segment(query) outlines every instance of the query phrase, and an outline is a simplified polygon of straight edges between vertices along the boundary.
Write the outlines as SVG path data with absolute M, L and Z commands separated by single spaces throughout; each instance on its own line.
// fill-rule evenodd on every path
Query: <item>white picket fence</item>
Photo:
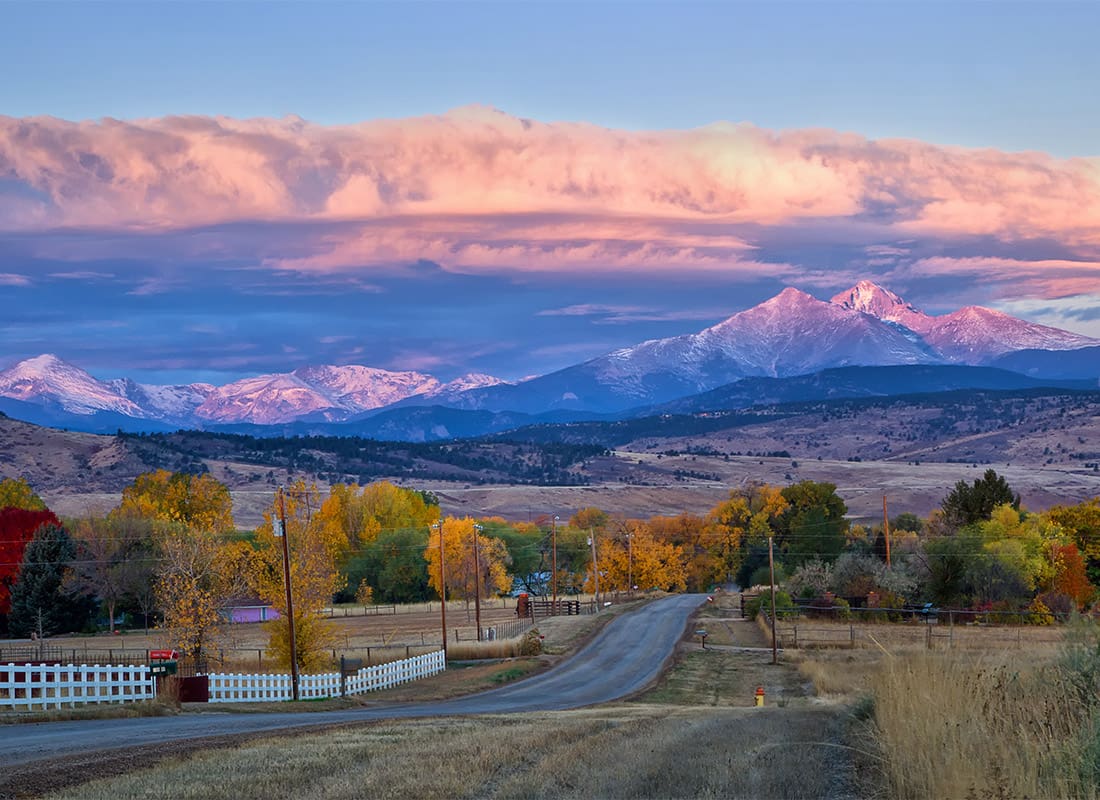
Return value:
M 445 659 L 443 650 L 371 667 L 363 667 L 345 678 L 344 691 L 349 695 L 378 690 L 437 674 L 445 670 Z M 212 703 L 271 701 L 283 701 L 292 699 L 292 681 L 290 675 L 213 673 L 209 675 L 209 696 Z M 317 699 L 341 696 L 341 675 L 336 672 L 316 675 L 301 675 L 299 681 L 299 697 L 303 699 Z
M 154 699 L 155 682 L 148 665 L 62 665 L 0 664 L 0 709 L 21 711 L 59 709 L 83 704 L 129 702 Z M 422 655 L 362 669 L 345 677 L 343 689 L 346 694 L 357 694 L 387 688 L 445 671 L 444 652 L 440 650 Z M 293 697 L 291 676 L 283 674 L 233 674 L 217 673 L 208 675 L 210 702 L 289 701 Z M 299 696 L 303 699 L 316 699 L 342 696 L 341 675 L 337 673 L 299 676 Z
M 84 704 L 129 702 L 153 699 L 155 692 L 154 681 L 148 665 L 52 665 L 14 664 L 0 665 L 0 708 L 20 711 L 57 709 Z

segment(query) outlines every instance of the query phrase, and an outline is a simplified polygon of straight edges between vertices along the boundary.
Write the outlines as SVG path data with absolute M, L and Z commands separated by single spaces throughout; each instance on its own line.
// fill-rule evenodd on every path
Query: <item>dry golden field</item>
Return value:
M 128 763 L 126 774 L 59 791 L 56 798 L 254 798 L 329 797 L 456 798 L 472 797 L 661 798 L 688 797 L 779 798 L 942 798 L 1094 797 L 1077 768 L 1087 761 L 1089 741 L 1080 739 L 1081 705 L 1073 672 L 1061 671 L 1064 629 L 973 627 L 969 647 L 928 649 L 908 632 L 920 627 L 888 623 L 860 626 L 864 635 L 858 647 L 786 649 L 772 665 L 769 636 L 759 625 L 739 619 L 736 596 L 717 595 L 688 629 L 672 668 L 651 689 L 630 700 L 578 711 L 370 723 L 317 734 L 252 739 L 224 749 L 183 753 L 142 769 Z M 435 698 L 486 687 L 539 668 L 540 659 L 520 659 L 448 670 L 446 674 L 380 694 L 372 703 Z M 541 625 L 551 660 L 572 651 L 612 615 L 594 617 L 556 618 Z M 753 708 L 757 686 L 765 688 L 766 707 Z M 693 631 L 707 629 L 706 649 Z

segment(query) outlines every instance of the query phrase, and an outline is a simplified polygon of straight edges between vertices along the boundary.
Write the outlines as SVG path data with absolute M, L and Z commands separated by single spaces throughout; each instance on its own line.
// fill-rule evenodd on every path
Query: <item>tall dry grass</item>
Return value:
M 1059 659 L 1036 663 L 1028 653 L 997 654 L 917 653 L 904 658 L 887 655 L 871 682 L 873 701 L 873 729 L 882 757 L 883 782 L 888 796 L 900 800 L 932 798 L 1096 798 L 1100 792 L 1097 784 L 1100 722 L 1100 649 L 1095 628 L 1068 646 Z
M 296 733 L 292 738 L 250 742 L 238 748 L 199 754 L 123 776 L 77 786 L 50 797 L 77 800 L 142 800 L 155 797 L 201 800 L 289 800 L 306 797 L 346 800 L 385 798 L 535 800 L 669 798 L 753 800 L 764 798 L 834 798 L 846 796 L 831 741 L 837 715 L 833 709 L 676 709 L 640 706 L 482 717 L 460 717 L 382 722 L 320 734 Z
M 461 661 L 487 659 L 499 659 L 523 656 L 538 655 L 541 649 L 541 641 L 537 630 L 531 630 L 521 636 L 490 641 L 465 641 L 448 644 L 448 659 Z

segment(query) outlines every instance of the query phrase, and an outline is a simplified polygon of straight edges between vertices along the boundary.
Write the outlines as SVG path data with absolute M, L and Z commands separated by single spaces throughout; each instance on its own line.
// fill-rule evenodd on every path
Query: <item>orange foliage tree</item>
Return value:
M 683 591 L 686 587 L 686 568 L 683 548 L 657 539 L 647 523 L 639 520 L 620 520 L 615 523 L 615 531 L 599 543 L 598 564 L 601 575 L 601 591 L 616 591 L 629 590 L 636 586 L 643 590 L 658 589 L 669 591 Z M 591 577 L 585 587 L 590 591 L 595 589 Z
M 650 519 L 648 523 L 654 537 L 659 541 L 666 542 L 680 547 L 684 554 L 686 587 L 689 591 L 696 592 L 706 591 L 724 579 L 724 563 L 715 555 L 712 532 L 704 518 L 689 514 L 681 514 L 674 517 L 657 516 Z
M 1071 506 L 1056 506 L 1049 509 L 1045 514 L 1052 522 L 1061 527 L 1064 532 L 1072 538 L 1085 561 L 1087 570 L 1092 580 L 1100 582 L 1100 497 L 1094 497 L 1087 501 Z
M 1051 587 L 1054 592 L 1063 594 L 1073 599 L 1079 610 L 1084 608 L 1096 594 L 1096 588 L 1090 582 L 1086 573 L 1085 563 L 1075 543 L 1062 544 L 1052 543 L 1052 558 L 1054 565 L 1054 575 Z

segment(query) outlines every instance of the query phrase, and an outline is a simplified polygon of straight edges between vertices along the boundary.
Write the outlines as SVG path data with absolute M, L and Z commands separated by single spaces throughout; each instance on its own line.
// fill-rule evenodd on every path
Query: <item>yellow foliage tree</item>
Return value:
M 772 525 L 790 506 L 781 493 L 781 489 L 767 484 L 752 484 L 731 490 L 729 498 L 713 508 L 707 518 L 712 553 L 718 564 L 716 574 L 723 575 L 726 580 L 732 580 L 740 565 L 743 557 L 742 547 L 746 540 L 760 540 L 772 533 Z
M 12 507 L 32 511 L 42 511 L 47 510 L 47 506 L 24 479 L 20 477 L 0 480 L 0 509 Z
M 256 553 L 252 574 L 252 584 L 258 596 L 279 611 L 281 617 L 269 624 L 271 635 L 268 651 L 278 663 L 289 667 L 292 656 L 289 633 L 289 617 L 283 580 L 283 543 L 275 534 L 273 523 L 285 514 L 285 534 L 290 554 L 290 569 L 293 597 L 297 664 L 304 671 L 312 671 L 325 666 L 324 652 L 334 641 L 334 627 L 318 613 L 330 603 L 335 592 L 342 588 L 342 577 L 337 568 L 337 558 L 346 546 L 346 539 L 341 531 L 320 521 L 316 514 L 321 506 L 320 494 L 315 484 L 307 485 L 300 479 L 284 493 L 282 503 L 277 495 L 256 532 Z
M 356 484 L 333 484 L 328 495 L 316 515 L 316 524 L 325 528 L 325 537 L 334 541 L 343 540 L 345 553 L 375 541 L 380 531 L 407 528 L 425 528 L 437 518 L 437 508 L 426 504 L 423 496 L 417 491 L 400 487 L 384 480 L 361 487 Z
M 248 570 L 242 565 L 242 547 L 241 543 L 221 544 L 211 534 L 172 525 L 161 530 L 157 543 L 160 565 L 154 581 L 154 590 L 157 606 L 161 611 L 169 645 L 200 663 L 205 663 L 211 658 L 222 624 L 221 610 L 228 599 L 240 593 Z
M 508 571 L 509 556 L 504 542 L 499 539 L 484 536 L 475 529 L 475 520 L 470 517 L 459 519 L 448 517 L 443 524 L 443 542 L 447 590 L 449 597 L 458 597 L 468 601 L 475 598 L 478 572 L 475 568 L 474 542 L 476 537 L 480 567 L 480 582 L 482 599 L 507 590 L 512 586 Z M 441 597 L 439 528 L 434 526 L 424 556 L 428 563 L 429 584 Z
M 159 470 L 140 475 L 124 489 L 120 505 L 112 511 L 112 515 L 133 516 L 170 523 L 178 523 L 190 529 L 210 533 L 224 533 L 234 529 L 232 514 L 232 500 L 227 487 L 209 475 L 194 476 L 190 474 Z
M 707 591 L 714 585 L 725 579 L 724 565 L 713 553 L 711 532 L 705 519 L 691 514 L 683 514 L 673 517 L 656 516 L 650 519 L 648 523 L 654 537 L 659 541 L 680 546 L 684 552 L 687 590 L 695 592 Z
M 983 539 L 983 550 L 1017 572 L 1027 583 L 1029 589 L 1034 590 L 1048 587 L 1054 582 L 1056 566 L 1052 558 L 1052 545 L 1061 544 L 1065 539 L 1062 529 L 1047 516 L 1027 513 L 1007 504 L 993 508 L 990 519 L 977 523 Z
M 686 588 L 687 568 L 683 547 L 658 540 L 647 523 L 637 520 L 624 520 L 617 525 L 618 534 L 601 541 L 597 560 L 601 575 L 600 591 L 616 591 L 629 590 L 636 586 L 643 590 L 658 589 L 674 592 L 682 591 Z M 594 590 L 594 582 L 590 576 L 584 587 L 590 591 Z

